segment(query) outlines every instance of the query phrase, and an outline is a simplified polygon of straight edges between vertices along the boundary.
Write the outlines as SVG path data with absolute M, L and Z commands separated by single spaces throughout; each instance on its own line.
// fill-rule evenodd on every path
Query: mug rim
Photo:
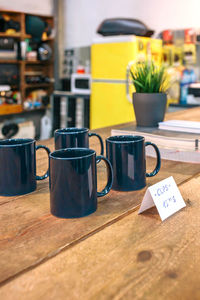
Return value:
M 107 142 L 113 143 L 120 144 L 137 143 L 143 141 L 144 141 L 144 137 L 143 136 L 135 135 L 113 135 L 115 136 L 111 136 L 106 139 L 106 143 Z M 123 138 L 127 138 L 127 139 L 128 140 L 120 140 L 121 139 Z M 139 138 L 135 140 L 134 139 L 134 138 Z M 119 138 L 119 139 L 118 141 L 117 139 Z M 129 138 L 130 138 L 129 141 L 128 139 Z M 132 138 L 132 140 L 130 139 Z
M 17 138 L 15 139 L 4 139 L 0 140 L 0 148 L 5 148 L 9 147 L 9 148 L 22 146 L 31 144 L 31 143 L 35 142 L 35 139 L 27 138 Z
M 91 156 L 96 155 L 96 154 L 95 150 L 87 148 L 80 148 L 76 147 L 78 148 L 67 148 L 56 150 L 52 152 L 49 154 L 49 158 L 56 160 L 63 160 L 67 161 L 81 159 L 86 158 Z M 59 157 L 53 156 L 60 153 L 75 152 L 75 151 L 80 152 L 86 151 L 89 153 L 81 156 L 69 157 Z
M 68 127 L 64 128 L 56 129 L 54 132 L 55 135 L 56 133 L 63 134 L 74 134 L 81 133 L 85 133 L 89 131 L 89 129 L 84 127 L 83 128 L 73 127 Z

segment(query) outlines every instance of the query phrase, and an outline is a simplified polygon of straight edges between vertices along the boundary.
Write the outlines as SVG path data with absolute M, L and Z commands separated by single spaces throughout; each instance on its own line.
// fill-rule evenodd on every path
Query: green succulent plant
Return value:
M 141 62 L 136 64 L 130 72 L 132 77 L 133 84 L 137 93 L 165 93 L 168 87 L 168 82 L 169 82 L 165 67 L 163 66 L 157 67 L 153 61 L 149 62 L 150 61 L 144 61 L 146 62 Z

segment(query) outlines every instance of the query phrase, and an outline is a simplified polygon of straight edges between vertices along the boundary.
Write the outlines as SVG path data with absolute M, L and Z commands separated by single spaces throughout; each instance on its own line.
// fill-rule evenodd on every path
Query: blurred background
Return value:
M 170 85 L 168 93 L 168 109 L 174 110 L 193 107 L 200 105 L 200 28 L 199 11 L 200 5 L 198 0 L 185 1 L 129 0 L 61 0 L 55 1 L 51 0 L 35 1 L 26 0 L 8 1 L 0 0 L 0 138 L 11 137 L 31 136 L 37 139 L 43 139 L 51 137 L 54 130 L 58 128 L 71 126 L 86 127 L 93 129 L 128 122 L 134 120 L 134 114 L 132 104 L 132 89 L 129 76 L 129 70 L 136 61 L 151 59 L 155 61 L 158 66 L 164 64 L 170 77 Z

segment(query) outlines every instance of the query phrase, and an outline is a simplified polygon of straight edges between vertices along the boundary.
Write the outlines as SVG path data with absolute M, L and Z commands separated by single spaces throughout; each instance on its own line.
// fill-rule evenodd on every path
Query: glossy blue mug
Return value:
M 9 196 L 22 195 L 31 192 L 35 190 L 37 185 L 35 180 L 42 180 L 48 177 L 48 171 L 42 176 L 36 176 L 36 150 L 43 148 L 49 156 L 50 150 L 46 146 L 40 145 L 36 146 L 36 141 L 32 139 L 7 139 L 5 140 L 0 140 L 0 196 Z
M 94 150 L 86 148 L 66 148 L 68 149 L 63 149 L 52 152 L 49 157 L 50 175 L 49 181 L 50 193 L 50 209 L 52 214 L 57 217 L 64 218 L 77 218 L 86 216 L 96 211 L 97 207 L 97 197 L 105 196 L 111 190 L 113 179 L 113 174 L 110 162 L 103 156 L 96 156 L 96 152 Z M 97 192 L 97 169 L 96 165 L 98 160 L 104 160 L 107 168 L 108 179 L 105 187 L 101 192 Z
M 72 128 L 57 129 L 54 133 L 55 145 L 55 149 L 57 150 L 67 148 L 89 148 L 89 138 L 93 136 L 97 137 L 100 143 L 101 150 L 100 153 L 102 156 L 104 152 L 104 147 L 103 142 L 101 136 L 95 133 L 89 132 L 89 129 L 85 128 L 81 128 L 71 127 Z
M 113 168 L 113 184 L 112 188 L 115 190 L 124 191 L 130 191 L 142 189 L 146 186 L 146 177 L 150 177 L 154 176 L 158 173 L 160 169 L 161 163 L 160 153 L 158 147 L 154 144 L 150 142 L 144 142 L 144 137 L 140 136 L 126 135 L 122 135 L 120 136 L 112 136 L 106 139 L 106 155 L 110 162 Z M 156 168 L 150 173 L 146 173 L 146 164 L 145 147 L 147 146 L 152 146 L 155 150 L 157 158 Z

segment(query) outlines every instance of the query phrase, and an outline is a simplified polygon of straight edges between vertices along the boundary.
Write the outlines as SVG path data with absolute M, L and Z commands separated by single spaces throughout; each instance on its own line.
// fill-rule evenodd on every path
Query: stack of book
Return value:
M 160 122 L 159 125 L 159 129 L 164 130 L 173 131 L 182 132 L 195 133 L 200 134 L 200 122 L 187 121 L 181 120 L 168 120 L 170 121 Z

